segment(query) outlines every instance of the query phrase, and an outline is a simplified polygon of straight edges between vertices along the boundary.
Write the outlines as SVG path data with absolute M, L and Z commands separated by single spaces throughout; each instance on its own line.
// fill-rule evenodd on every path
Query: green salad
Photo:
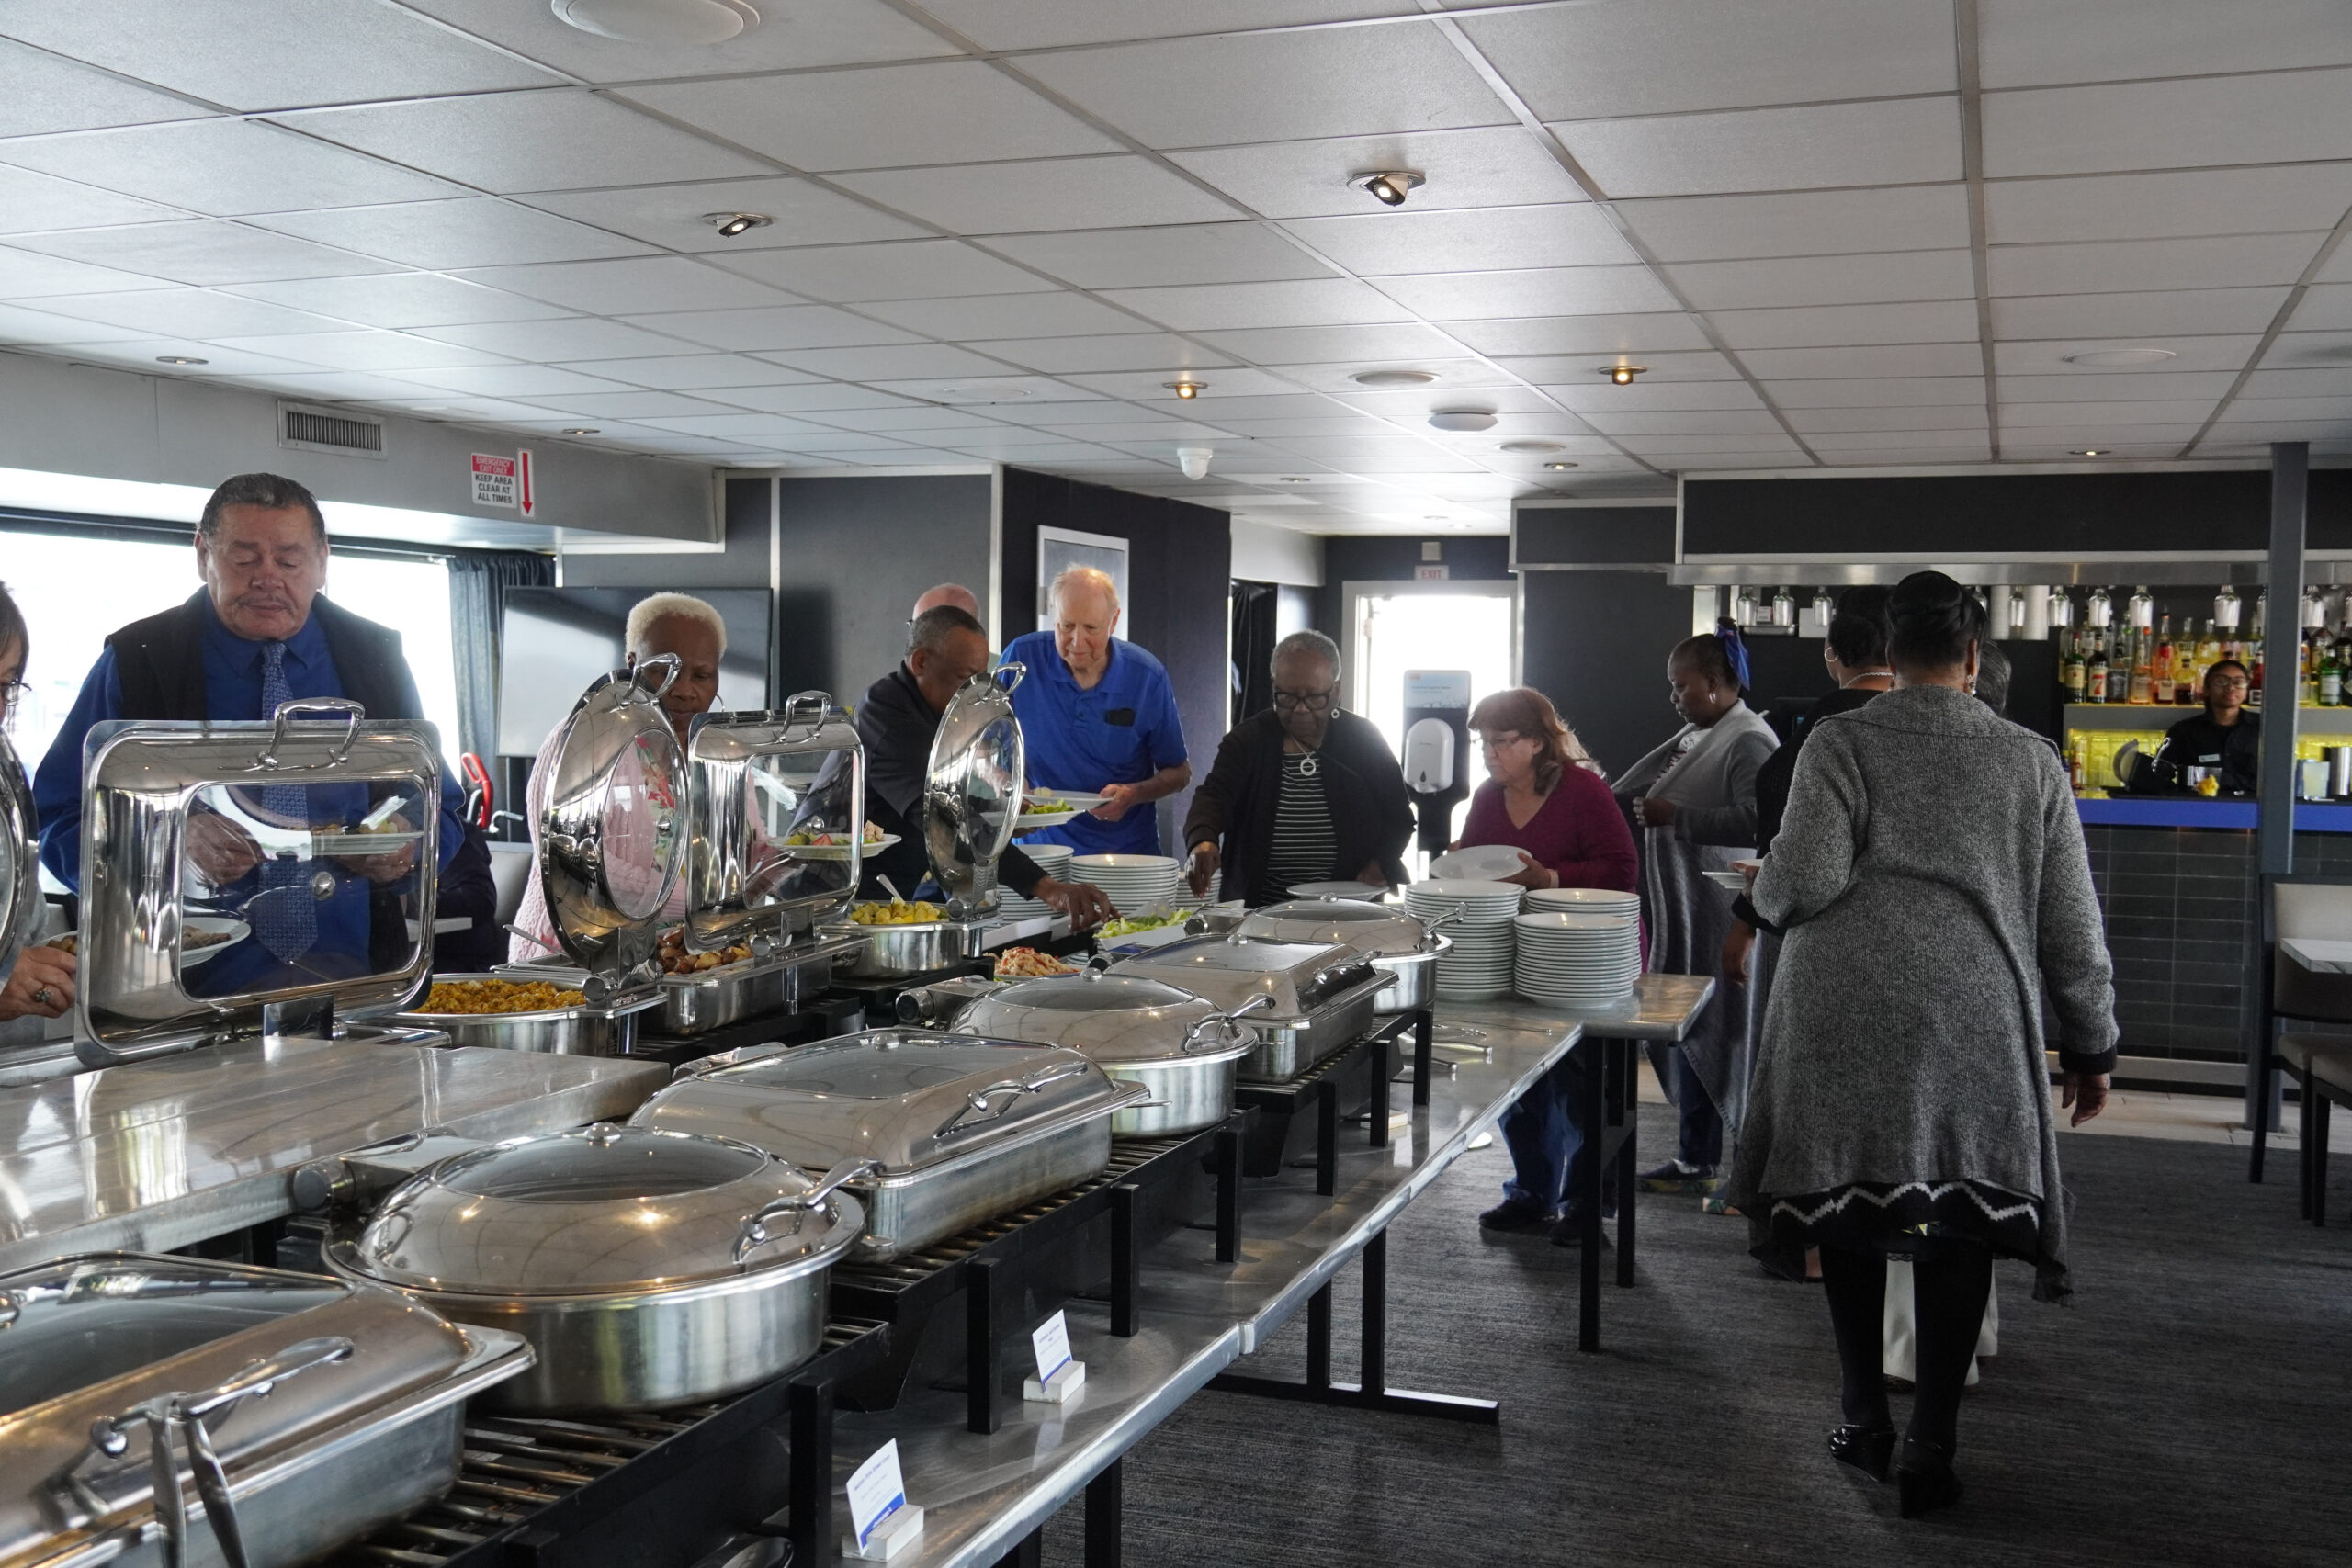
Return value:
M 1137 933 L 1182 923 L 1188 918 L 1185 911 L 1166 911 L 1155 914 L 1124 917 L 1109 922 L 1100 928 L 1098 936 L 1113 938 Z

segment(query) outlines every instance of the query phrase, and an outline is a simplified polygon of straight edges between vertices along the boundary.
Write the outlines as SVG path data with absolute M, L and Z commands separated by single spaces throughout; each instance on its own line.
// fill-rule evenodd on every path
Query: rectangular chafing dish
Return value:
M 1241 1078 L 1278 1082 L 1294 1077 L 1357 1039 L 1372 1021 L 1376 996 L 1394 979 L 1344 945 L 1241 941 L 1229 936 L 1204 936 L 1114 964 L 1111 973 L 1144 975 L 1201 996 L 1227 1012 L 1260 996 L 1272 998 L 1272 1008 L 1252 1012 L 1239 1021 L 1259 1036 L 1261 1046 L 1241 1061 Z
M 240 1540 L 251 1568 L 286 1568 L 312 1560 L 448 1489 L 459 1464 L 464 1399 L 528 1368 L 533 1353 L 518 1335 L 454 1325 L 392 1292 L 311 1276 L 175 1257 L 98 1253 L 0 1275 L 0 1562 L 14 1568 L 83 1568 L 86 1564 L 223 1563 L 223 1537 Z M 170 1455 L 171 1484 L 158 1492 L 159 1454 Z
M 458 1013 L 414 1010 L 397 1014 L 395 1022 L 446 1033 L 451 1044 L 545 1054 L 593 1056 L 624 1056 L 633 1048 L 641 1019 L 665 999 L 659 992 L 648 987 L 599 1004 L 586 1000 L 562 1007 L 514 1012 Z M 435 982 L 461 983 L 532 978 L 570 988 L 581 987 L 587 977 L 582 970 L 542 970 L 509 965 L 510 970 L 483 974 L 435 974 Z
M 662 1012 L 648 1019 L 649 1026 L 665 1036 L 680 1037 L 707 1032 L 765 1012 L 793 1008 L 828 987 L 838 960 L 845 960 L 864 945 L 861 936 L 820 934 L 776 948 L 771 955 L 686 974 L 664 975 L 657 985 L 662 997 Z
M 631 1119 L 632 1124 L 740 1139 L 809 1169 L 825 1169 L 854 1156 L 880 1159 L 884 1174 L 850 1183 L 867 1209 L 867 1227 L 854 1256 L 872 1262 L 893 1258 L 1100 1173 L 1110 1161 L 1113 1116 L 1149 1092 L 1114 1080 L 1077 1051 L 900 1028 L 877 1030 L 808 1046 L 755 1045 L 689 1064 Z

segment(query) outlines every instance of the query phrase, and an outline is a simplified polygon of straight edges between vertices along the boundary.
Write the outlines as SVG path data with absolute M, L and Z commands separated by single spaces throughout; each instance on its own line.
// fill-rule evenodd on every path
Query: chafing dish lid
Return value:
M 659 919 L 682 869 L 688 841 L 688 776 L 685 760 L 659 697 L 677 668 L 674 657 L 664 655 L 591 685 L 568 716 L 547 761 L 548 781 L 542 789 L 537 871 L 551 924 L 567 956 L 592 972 L 618 976 L 653 958 Z
M 775 1201 L 808 1194 L 817 1185 L 795 1167 L 749 1144 L 632 1126 L 601 1126 L 516 1139 L 452 1156 L 408 1179 L 386 1200 L 345 1257 L 349 1268 L 387 1283 L 449 1292 L 575 1294 L 678 1285 L 831 1255 L 854 1238 L 864 1216 L 855 1202 L 831 1198 L 814 1211 L 761 1225 L 764 1242 L 751 1238 L 751 1218 Z
M 1255 941 L 1228 935 L 1203 937 L 1170 944 L 1114 964 L 1111 973 L 1154 976 L 1201 995 L 1227 1010 L 1259 994 L 1273 999 L 1272 1017 L 1299 1017 L 1371 975 L 1370 967 L 1351 947 L 1329 943 Z
M 21 765 L 5 736 L 0 734 L 0 974 L 6 974 L 20 951 L 37 936 L 43 916 L 38 868 L 38 817 Z
M 922 813 L 925 847 L 933 874 L 953 904 L 988 903 L 994 887 L 993 868 L 1014 833 L 1026 772 L 1025 742 L 1009 697 L 1026 671 L 1017 661 L 973 677 L 949 699 L 929 754 Z
M 1396 908 L 1357 900 L 1333 898 L 1293 900 L 1267 906 L 1246 915 L 1232 933 L 1252 941 L 1297 942 L 1343 945 L 1369 956 L 1396 956 L 1433 951 L 1437 942 L 1422 921 Z
M 806 919 L 824 919 L 828 910 L 845 909 L 858 886 L 865 812 L 862 742 L 848 715 L 825 692 L 798 693 L 780 710 L 740 714 L 715 712 L 698 720 L 689 741 L 691 843 L 687 858 L 689 948 L 707 952 L 781 925 L 787 911 L 804 911 Z M 839 840 L 831 845 L 795 845 L 792 839 L 821 833 Z
M 1221 1010 L 1206 998 L 1149 976 L 1090 969 L 1078 975 L 1032 978 L 1004 986 L 975 1000 L 958 1021 L 958 1028 L 974 1034 L 1063 1045 L 1082 1051 L 1097 1062 L 1137 1062 L 1242 1053 L 1256 1046 L 1256 1035 L 1237 1025 L 1220 1025 Z
M 920 1168 L 1052 1123 L 1110 1113 L 1148 1092 L 1112 1080 L 1087 1056 L 1073 1050 L 908 1029 L 888 1029 L 801 1047 L 752 1047 L 693 1063 L 635 1113 L 633 1124 L 728 1135 L 766 1147 L 783 1157 L 815 1167 L 858 1156 L 879 1159 L 889 1175 Z

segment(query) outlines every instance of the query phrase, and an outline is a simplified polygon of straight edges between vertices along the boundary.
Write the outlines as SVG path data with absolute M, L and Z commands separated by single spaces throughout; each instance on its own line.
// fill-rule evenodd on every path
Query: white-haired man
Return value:
M 1170 678 L 1156 657 L 1114 635 L 1121 612 L 1115 585 L 1108 575 L 1092 568 L 1074 567 L 1060 572 L 1050 587 L 1054 628 L 1018 637 L 1004 649 L 1004 662 L 1022 662 L 1028 673 L 1011 699 L 1024 733 L 1031 785 L 1043 790 L 1102 794 L 1103 805 L 1065 825 L 1029 836 L 1026 842 L 1068 842 L 1079 852 L 1159 852 L 1159 825 L 1149 803 L 1184 789 L 1193 778 Z
M 625 656 L 629 668 L 663 654 L 676 655 L 680 668 L 661 703 L 683 750 L 695 718 L 710 709 L 718 692 L 720 661 L 726 649 L 726 626 L 720 614 L 706 601 L 680 592 L 651 594 L 632 607 L 625 626 Z M 559 949 L 537 876 L 528 879 L 509 946 L 510 962 L 547 958 Z M 536 855 L 550 756 L 562 727 L 559 725 L 543 745 L 535 762 L 528 790 L 527 816 Z M 684 919 L 688 897 L 687 879 L 681 875 L 674 884 L 662 915 L 666 921 Z

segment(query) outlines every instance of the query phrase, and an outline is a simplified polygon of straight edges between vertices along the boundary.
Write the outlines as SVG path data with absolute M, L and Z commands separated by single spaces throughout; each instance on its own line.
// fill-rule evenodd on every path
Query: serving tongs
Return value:
M 227 1418 L 245 1398 L 266 1398 L 281 1382 L 314 1368 L 348 1359 L 356 1348 L 351 1338 L 333 1336 L 304 1339 L 252 1364 L 208 1392 L 163 1393 L 92 1424 L 89 1448 L 51 1483 L 96 1519 L 115 1510 L 86 1470 L 128 1455 L 132 1433 L 143 1427 L 148 1436 L 148 1468 L 154 1513 L 163 1536 L 164 1568 L 185 1568 L 188 1559 L 188 1520 L 174 1447 L 175 1438 L 187 1450 L 190 1475 L 227 1568 L 250 1568 L 227 1476 L 206 1425 L 207 1417 Z

